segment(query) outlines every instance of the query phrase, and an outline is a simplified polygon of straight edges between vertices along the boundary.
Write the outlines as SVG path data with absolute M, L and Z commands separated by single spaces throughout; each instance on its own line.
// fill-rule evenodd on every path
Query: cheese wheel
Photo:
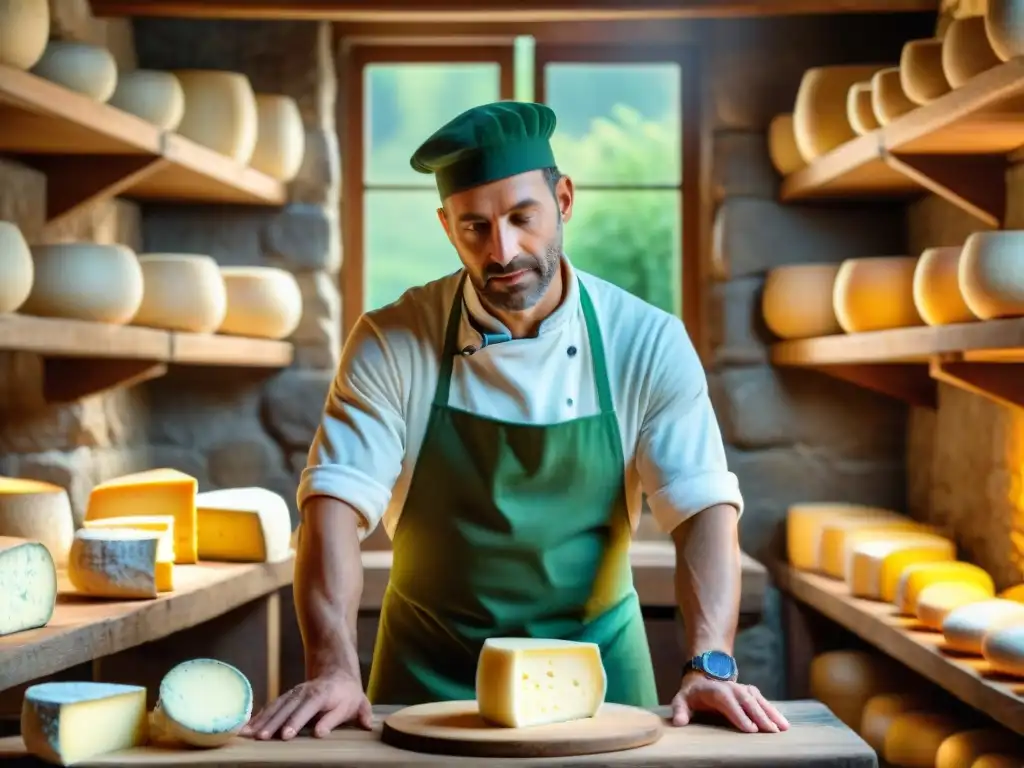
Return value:
M 48 0 L 0 0 L 0 65 L 9 66 L 21 70 L 29 70 L 40 60 L 46 48 L 50 31 L 50 14 Z
M 942 68 L 942 40 L 937 38 L 910 41 L 904 45 L 901 56 L 899 69 L 901 86 L 908 99 L 916 105 L 924 105 L 948 93 L 951 89 Z
M 297 328 L 302 316 L 302 297 L 301 290 L 294 276 L 285 270 L 267 267 L 222 267 L 221 271 L 227 290 L 227 313 L 217 333 L 278 340 L 286 338 Z
M 856 137 L 847 115 L 847 98 L 850 87 L 859 82 L 870 79 L 884 65 L 842 65 L 811 68 L 805 71 L 799 86 L 793 113 L 796 144 L 801 155 L 806 162 L 810 162 L 850 140 Z
M 917 258 L 904 256 L 847 259 L 841 264 L 836 278 L 833 295 L 834 307 L 839 324 L 848 334 L 922 325 L 923 321 L 914 306 L 913 283 Z
M 944 619 L 942 629 L 945 646 L 953 651 L 981 656 L 983 639 L 988 631 L 1017 622 L 1024 623 L 1024 603 L 996 598 L 990 600 L 967 604 L 954 609 Z
M 849 89 L 847 97 L 847 117 L 852 128 L 857 135 L 865 135 L 878 129 L 880 125 L 875 115 L 872 103 L 872 86 L 870 80 L 853 84 Z
M 40 543 L 19 538 L 0 536 L 0 637 L 45 626 L 51 619 L 55 608 L 57 592 L 57 577 L 56 566 L 48 549 Z
M 0 221 L 0 275 L 4 276 L 0 283 L 0 314 L 14 312 L 25 302 L 31 291 L 34 273 L 31 252 L 19 228 L 10 222 Z
M 988 0 L 985 13 L 985 26 L 987 38 L 994 52 L 1001 61 L 1006 61 L 1024 54 L 1024 9 L 1018 0 Z
M 198 555 L 201 560 L 247 562 L 277 562 L 288 558 L 292 550 L 290 543 L 292 528 L 288 505 L 282 496 L 266 489 L 255 487 L 216 490 L 197 494 L 196 501 L 198 533 Z
M 994 581 L 988 573 L 974 564 L 958 561 L 920 563 L 907 567 L 901 575 L 894 603 L 902 614 L 910 616 L 916 616 L 918 599 L 922 590 L 931 584 L 952 582 L 973 584 L 987 591 L 991 598 L 995 593 Z
M 34 268 L 34 282 L 29 296 L 19 311 L 29 315 L 82 320 L 114 324 L 123 324 L 129 322 L 141 303 L 143 295 L 143 280 L 141 268 L 133 251 L 122 245 L 87 243 L 62 243 L 31 246 Z
M 83 529 L 76 531 L 69 557 L 68 578 L 77 591 L 88 596 L 122 599 L 155 598 L 158 592 L 156 575 L 160 537 L 159 532 L 124 529 Z
M 227 311 L 227 291 L 217 263 L 209 256 L 183 254 L 143 254 L 138 257 L 143 276 L 143 297 L 138 310 L 132 320 L 133 325 L 204 334 L 215 332 L 222 322 Z
M 884 748 L 884 742 L 894 720 L 903 713 L 915 711 L 928 711 L 930 704 L 929 697 L 922 693 L 886 693 L 877 695 L 868 700 L 863 709 L 859 734 L 871 748 L 880 753 Z
M 1017 584 L 1006 589 L 998 593 L 997 597 L 1005 599 L 1024 603 L 1024 584 Z
M 915 307 L 926 324 L 933 326 L 976 321 L 978 318 L 967 305 L 959 284 L 959 267 L 961 252 L 961 247 L 940 247 L 926 249 L 919 258 L 915 269 L 913 281 L 913 295 Z
M 167 131 L 173 131 L 178 127 L 184 115 L 185 103 L 184 91 L 179 80 L 173 73 L 140 69 L 120 74 L 115 91 L 109 100 L 110 105 L 139 117 Z
M 931 712 L 907 712 L 896 717 L 886 736 L 881 755 L 887 763 L 902 768 L 933 768 L 940 748 L 945 740 L 963 729 L 960 723 L 950 715 Z
M 116 517 L 83 521 L 83 529 L 127 529 L 154 532 L 160 535 L 157 550 L 157 560 L 155 572 L 157 592 L 168 592 L 174 590 L 174 567 L 175 551 L 174 518 L 170 516 L 141 516 Z
M 50 40 L 42 56 L 32 69 L 34 74 L 82 94 L 100 103 L 106 103 L 116 90 L 118 75 L 116 62 L 110 51 L 101 46 L 83 42 Z
M 891 510 L 863 505 L 837 502 L 808 502 L 789 506 L 787 510 L 786 528 L 787 540 L 787 554 L 790 565 L 800 570 L 821 571 L 821 544 L 824 528 L 828 522 L 849 519 L 859 520 L 864 519 L 906 520 L 906 518 Z
M 955 545 L 950 541 L 941 537 L 925 535 L 925 538 L 906 537 L 858 540 L 850 547 L 847 566 L 847 584 L 853 596 L 867 599 L 891 601 L 904 569 L 913 563 L 951 560 L 955 559 Z
M 232 740 L 250 718 L 253 705 L 253 692 L 250 682 L 243 673 L 232 665 L 213 659 L 197 659 L 183 662 L 171 669 L 161 681 L 158 701 L 154 711 L 154 720 L 162 735 L 194 747 L 207 748 L 219 747 Z
M 280 95 L 256 94 L 256 103 L 258 128 L 256 145 L 250 162 L 252 167 L 282 182 L 291 182 L 297 175 L 303 162 L 305 151 L 305 129 L 296 101 L 291 97 Z
M 876 72 L 872 79 L 872 108 L 878 122 L 883 126 L 915 109 L 917 105 L 909 99 L 902 86 L 899 67 L 891 67 Z
M 925 587 L 918 596 L 916 610 L 916 617 L 923 626 L 934 631 L 941 631 L 944 620 L 951 611 L 963 605 L 984 601 L 992 598 L 992 594 L 984 587 L 972 583 L 950 582 L 938 582 Z
M 846 580 L 851 547 L 857 542 L 872 539 L 892 539 L 905 538 L 909 535 L 918 540 L 921 534 L 937 535 L 935 530 L 903 516 L 893 519 L 862 520 L 850 519 L 831 520 L 822 524 L 821 540 L 819 554 L 822 573 L 836 579 Z
M 1006 730 L 995 728 L 976 728 L 952 735 L 942 742 L 936 755 L 934 768 L 963 768 L 975 765 L 977 759 L 987 754 L 1013 750 L 1021 746 L 1020 737 Z
M 1024 757 L 1005 754 L 992 754 L 988 755 L 983 755 L 970 764 L 970 768 L 1022 768 L 1024 765 Z
M 65 489 L 52 484 L 28 479 L 0 477 L 0 536 L 8 536 L 38 541 L 46 547 L 58 568 L 66 565 L 74 534 L 74 518 L 69 497 Z
M 983 16 L 972 16 L 952 20 L 947 27 L 943 37 L 942 58 L 942 68 L 947 80 L 954 89 L 961 87 L 977 75 L 998 65 L 1001 61 L 992 48 L 987 35 Z
M 780 175 L 786 176 L 806 167 L 806 162 L 800 154 L 796 144 L 792 114 L 781 114 L 776 116 L 771 120 L 768 130 L 768 146 L 771 163 Z
M 822 702 L 846 725 L 855 731 L 860 731 L 862 714 L 868 700 L 882 693 L 894 692 L 900 686 L 904 676 L 888 658 L 860 651 L 832 651 L 816 655 L 810 663 L 809 686 L 811 697 Z
M 959 285 L 967 305 L 974 314 L 983 320 L 1024 316 L 1024 231 L 974 232 L 965 242 L 959 264 Z
M 982 655 L 994 671 L 1000 673 L 1017 677 L 1024 677 L 1024 623 L 1005 625 L 991 629 L 984 635 L 982 643 Z
M 784 339 L 799 339 L 843 333 L 833 309 L 832 293 L 839 264 L 800 264 L 783 266 L 770 270 L 765 281 L 762 298 L 762 312 L 766 325 L 777 336 Z
M 231 72 L 206 70 L 179 70 L 174 72 L 183 87 L 185 103 L 184 115 L 176 131 L 181 135 L 241 163 L 249 163 L 257 141 L 257 112 L 255 94 L 246 75 Z

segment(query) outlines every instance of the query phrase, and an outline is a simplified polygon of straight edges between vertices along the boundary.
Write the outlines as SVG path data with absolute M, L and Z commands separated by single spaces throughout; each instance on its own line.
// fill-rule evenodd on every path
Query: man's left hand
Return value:
M 672 699 L 672 725 L 686 726 L 696 712 L 713 712 L 723 715 L 739 730 L 750 733 L 763 732 L 773 733 L 787 730 L 790 726 L 786 719 L 761 693 L 755 686 L 711 679 L 699 672 L 691 671 L 684 676 L 679 693 Z

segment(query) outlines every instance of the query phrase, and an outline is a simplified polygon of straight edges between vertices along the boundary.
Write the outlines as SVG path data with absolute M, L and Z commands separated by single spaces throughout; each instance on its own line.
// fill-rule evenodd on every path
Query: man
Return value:
M 295 601 L 304 643 L 307 680 L 255 715 L 245 733 L 261 739 L 290 738 L 319 715 L 314 733 L 321 737 L 345 722 L 370 727 L 370 702 L 396 704 L 475 698 L 475 669 L 482 642 L 491 636 L 532 636 L 597 642 L 607 671 L 609 701 L 648 707 L 658 704 L 644 627 L 627 552 L 645 490 L 655 519 L 675 540 L 678 561 L 676 585 L 687 634 L 688 665 L 673 703 L 673 723 L 684 726 L 696 711 L 718 711 L 744 732 L 786 730 L 786 720 L 754 687 L 738 684 L 731 651 L 737 622 L 741 569 L 736 524 L 743 504 L 736 477 L 728 471 L 702 368 L 680 320 L 589 274 L 574 269 L 562 250 L 563 224 L 573 216 L 574 187 L 557 169 L 549 141 L 556 124 L 553 112 L 544 105 L 504 102 L 471 109 L 440 129 L 418 149 L 411 161 L 417 172 L 434 173 L 442 202 L 438 216 L 465 269 L 406 293 L 395 303 L 364 315 L 348 340 L 297 495 L 302 514 L 295 577 Z M 394 561 L 383 605 L 368 690 L 363 694 L 354 630 L 362 585 L 359 543 L 381 520 L 393 541 Z

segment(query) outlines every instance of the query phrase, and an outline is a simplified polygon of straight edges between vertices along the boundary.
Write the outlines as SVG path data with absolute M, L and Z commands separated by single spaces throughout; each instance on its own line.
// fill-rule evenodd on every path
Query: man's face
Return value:
M 561 179 L 554 195 L 543 172 L 538 170 L 522 174 L 452 195 L 446 199 L 438 215 L 476 290 L 486 304 L 497 310 L 518 311 L 529 309 L 542 298 L 559 268 L 563 245 L 562 224 L 570 219 L 572 204 L 572 184 L 566 176 Z

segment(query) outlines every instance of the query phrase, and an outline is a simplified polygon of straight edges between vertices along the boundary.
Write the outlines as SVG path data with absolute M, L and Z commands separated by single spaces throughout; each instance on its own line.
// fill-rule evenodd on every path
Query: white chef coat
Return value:
M 668 533 L 687 518 L 715 504 L 731 504 L 742 514 L 743 502 L 736 477 L 728 468 L 720 431 L 709 399 L 704 371 L 681 320 L 592 275 L 573 268 L 565 259 L 566 299 L 541 325 L 537 336 L 492 344 L 455 359 L 448 405 L 492 419 L 518 423 L 554 424 L 599 412 L 592 361 L 576 276 L 585 284 L 598 318 L 622 444 L 628 509 L 634 532 L 639 522 L 644 492 L 658 527 Z M 348 503 L 361 515 L 361 536 L 366 537 L 381 520 L 392 537 L 399 520 L 425 432 L 435 390 L 445 329 L 460 276 L 459 272 L 407 291 L 394 304 L 363 314 L 347 340 L 298 489 L 299 509 L 310 496 L 329 496 Z M 481 329 L 508 333 L 503 324 L 485 310 L 470 280 L 465 280 L 458 348 L 481 347 Z

